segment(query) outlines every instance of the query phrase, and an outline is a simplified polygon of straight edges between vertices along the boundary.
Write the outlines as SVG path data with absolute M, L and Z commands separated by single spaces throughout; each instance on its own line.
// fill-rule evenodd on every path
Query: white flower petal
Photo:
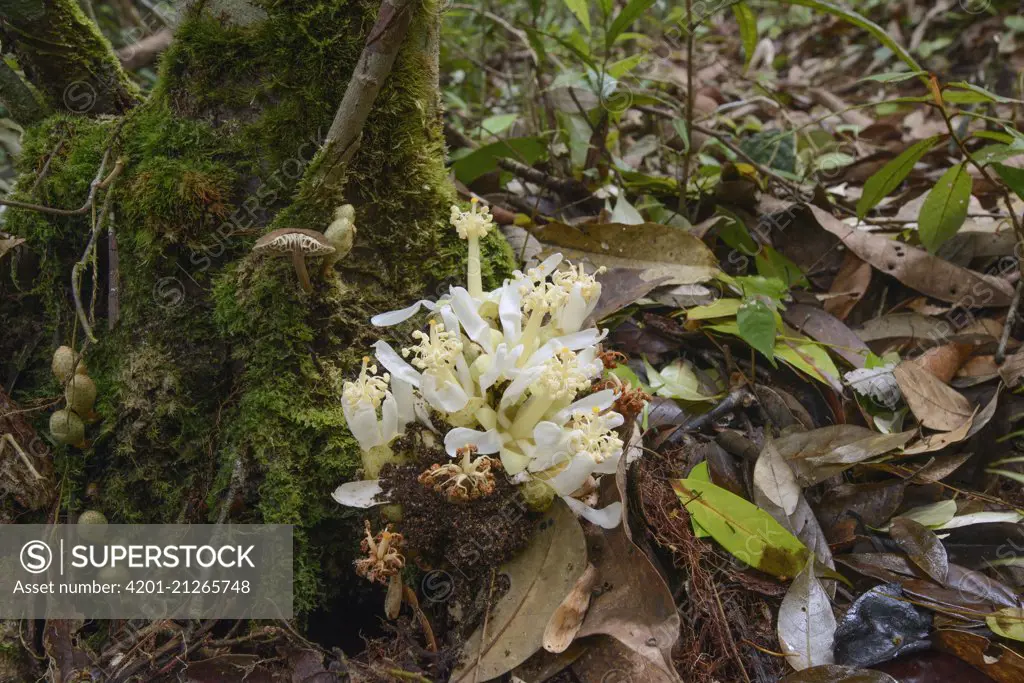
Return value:
M 375 499 L 382 491 L 379 480 L 361 480 L 347 483 L 340 486 L 333 492 L 332 498 L 341 505 L 358 508 L 367 508 L 386 503 L 388 501 Z
M 588 313 L 588 304 L 581 291 L 582 287 L 578 283 L 573 286 L 567 302 L 558 315 L 558 326 L 563 332 L 570 333 L 579 331 Z
M 419 312 L 420 308 L 423 307 L 433 311 L 435 306 L 434 302 L 427 300 L 420 300 L 410 306 L 403 309 L 386 312 L 376 315 L 371 318 L 371 323 L 376 326 L 386 327 L 396 325 L 409 319 Z
M 399 426 L 398 409 L 396 399 L 390 391 L 388 391 L 382 404 L 382 417 L 380 429 L 383 442 L 386 443 L 399 434 L 401 429 L 404 425 Z
M 381 341 L 377 341 L 373 346 L 376 357 L 392 376 L 408 383 L 414 387 L 420 387 L 421 381 L 421 375 L 394 350 L 387 342 Z
M 596 525 L 606 529 L 611 529 L 617 527 L 621 521 L 622 513 L 622 506 L 621 502 L 616 501 L 603 508 L 599 509 L 591 508 L 582 502 L 570 497 L 563 497 L 564 501 L 576 515 L 583 518 Z
M 500 452 L 500 456 L 504 471 L 510 476 L 512 476 L 524 473 L 531 459 L 516 451 L 506 448 L 502 448 Z
M 412 385 L 405 381 L 394 377 L 391 383 L 391 390 L 394 396 L 396 404 L 399 423 L 399 427 L 403 428 L 411 422 L 416 421 L 416 397 L 414 393 Z
M 449 455 L 454 457 L 459 449 L 471 445 L 476 446 L 478 455 L 498 453 L 502 445 L 501 439 L 497 431 L 492 429 L 485 432 L 460 427 L 451 429 L 445 436 L 444 442 L 446 451 Z
M 548 257 L 536 267 L 538 270 L 545 278 L 555 271 L 562 261 L 564 257 L 561 253 L 555 253 Z
M 567 496 L 579 489 L 595 469 L 595 462 L 588 456 L 577 456 L 570 460 L 567 467 L 545 481 L 560 495 Z
M 575 401 L 566 408 L 558 412 L 552 419 L 553 422 L 560 424 L 565 424 L 571 417 L 574 412 L 587 412 L 592 411 L 595 407 L 602 411 L 606 410 L 612 406 L 615 400 L 615 392 L 610 389 L 605 389 L 588 395 Z
M 441 380 L 431 374 L 427 373 L 423 376 L 420 388 L 423 397 L 435 408 L 443 412 L 455 412 L 462 409 L 470 399 L 459 384 L 453 381 Z
M 491 342 L 490 327 L 479 314 L 477 310 L 477 304 L 466 290 L 457 286 L 453 291 L 451 306 L 462 327 L 470 338 L 482 346 L 486 352 L 491 352 Z
M 518 401 L 529 387 L 542 373 L 544 369 L 541 365 L 520 371 L 506 389 L 500 402 L 500 409 L 504 409 Z
M 616 472 L 622 455 L 622 450 L 620 449 L 608 456 L 600 463 L 596 464 L 594 471 L 597 474 L 612 474 Z
M 381 443 L 382 439 L 380 423 L 377 418 L 375 409 L 369 404 L 361 404 L 349 409 L 347 402 L 343 403 L 343 409 L 349 429 L 364 451 L 368 451 Z
M 514 281 L 505 285 L 502 289 L 499 301 L 499 315 L 505 340 L 510 345 L 517 345 L 522 333 L 521 295 L 517 286 Z

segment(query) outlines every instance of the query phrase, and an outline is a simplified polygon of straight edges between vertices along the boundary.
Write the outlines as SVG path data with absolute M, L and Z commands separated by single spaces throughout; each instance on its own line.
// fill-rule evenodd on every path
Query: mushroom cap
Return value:
M 308 255 L 321 255 L 333 253 L 335 249 L 326 239 L 323 233 L 314 230 L 294 228 L 282 228 L 268 233 L 257 240 L 253 248 L 253 253 L 264 253 L 291 254 L 297 245 L 302 253 Z

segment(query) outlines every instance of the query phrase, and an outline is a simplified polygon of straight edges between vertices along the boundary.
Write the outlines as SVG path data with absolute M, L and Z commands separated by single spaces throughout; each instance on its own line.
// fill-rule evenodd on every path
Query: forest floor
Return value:
M 609 683 L 668 681 L 911 682 L 1024 681 L 1024 322 L 1020 318 L 1024 233 L 1024 21 L 1015 2 L 855 2 L 856 17 L 825 3 L 692 3 L 695 15 L 643 1 L 564 2 L 448 6 L 441 52 L 441 81 L 452 176 L 462 198 L 483 201 L 526 270 L 556 251 L 598 273 L 602 296 L 590 318 L 607 333 L 601 387 L 616 387 L 626 453 L 618 472 L 589 496 L 623 506 L 622 524 L 609 530 L 558 512 L 505 515 L 515 488 L 501 479 L 494 496 L 471 501 L 456 514 L 416 480 L 416 465 L 390 467 L 380 477 L 408 511 L 397 530 L 425 545 L 406 569 L 404 607 L 396 620 L 386 619 L 383 586 L 346 614 L 317 614 L 301 633 L 291 623 L 125 623 L 85 647 L 67 621 L 50 635 L 47 651 L 62 671 L 91 658 L 118 671 L 117 681 L 486 681 Z M 129 49 L 125 57 L 144 88 L 157 78 L 150 62 Z M 446 463 L 444 452 L 420 445 L 423 465 Z M 0 145 L 16 154 L 17 138 L 0 125 Z M 458 520 L 459 545 L 448 542 L 446 514 Z M 141 26 L 133 41 L 164 34 L 159 26 Z M 112 5 L 96 3 L 103 26 L 117 15 Z M 133 43 L 121 28 L 109 32 L 116 46 Z M 0 259 L 17 243 L 0 232 Z

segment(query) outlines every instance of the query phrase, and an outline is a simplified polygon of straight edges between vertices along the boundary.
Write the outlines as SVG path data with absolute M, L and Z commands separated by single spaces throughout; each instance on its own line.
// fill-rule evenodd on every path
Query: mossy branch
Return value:
M 47 110 L 31 89 L 11 67 L 0 58 L 0 102 L 10 113 L 14 120 L 24 127 L 30 126 L 45 117 Z
M 344 167 L 357 150 L 362 131 L 378 94 L 395 61 L 410 24 L 412 0 L 383 0 L 376 21 L 368 36 L 364 47 L 327 135 L 319 163 L 312 168 L 319 175 L 310 181 L 315 193 L 325 182 L 333 185 L 342 178 Z
M 0 19 L 0 30 L 6 46 L 12 48 L 27 78 L 42 94 L 48 106 L 54 110 L 93 115 L 120 114 L 142 102 L 138 88 L 128 77 L 108 41 L 104 38 L 95 24 L 87 18 L 75 0 L 15 0 L 5 3 L 3 15 Z

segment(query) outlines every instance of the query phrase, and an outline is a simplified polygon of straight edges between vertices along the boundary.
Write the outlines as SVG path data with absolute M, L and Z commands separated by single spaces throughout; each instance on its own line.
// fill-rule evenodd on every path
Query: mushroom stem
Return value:
M 297 244 L 292 251 L 292 262 L 302 288 L 305 292 L 310 293 L 313 291 L 307 268 L 305 262 L 305 256 Z

